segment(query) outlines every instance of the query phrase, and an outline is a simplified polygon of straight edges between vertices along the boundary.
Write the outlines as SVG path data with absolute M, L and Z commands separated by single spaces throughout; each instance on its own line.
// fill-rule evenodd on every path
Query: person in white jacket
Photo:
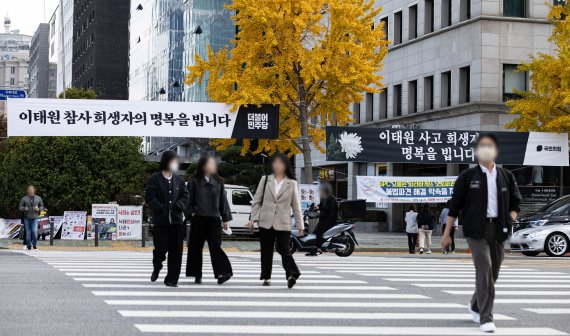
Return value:
M 415 210 L 415 205 L 411 204 L 409 207 L 408 211 L 405 216 L 406 227 L 406 231 L 408 239 L 409 254 L 415 254 L 415 251 L 418 235 L 417 213 Z

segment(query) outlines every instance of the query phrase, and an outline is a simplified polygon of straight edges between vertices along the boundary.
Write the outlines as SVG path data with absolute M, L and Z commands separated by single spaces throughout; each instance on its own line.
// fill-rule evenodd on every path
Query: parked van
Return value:
M 250 217 L 252 206 L 253 196 L 249 189 L 243 186 L 227 184 L 225 186 L 228 201 L 231 211 L 233 219 L 230 223 L 230 227 L 235 234 L 251 234 L 251 231 L 249 230 L 247 225 Z M 259 232 L 259 230 L 256 224 L 254 228 L 254 233 Z

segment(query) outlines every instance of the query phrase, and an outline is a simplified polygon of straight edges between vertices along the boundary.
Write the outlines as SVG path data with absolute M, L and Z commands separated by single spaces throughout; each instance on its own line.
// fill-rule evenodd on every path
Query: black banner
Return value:
M 328 161 L 384 162 L 403 163 L 472 163 L 476 162 L 473 146 L 480 132 L 476 131 L 385 128 L 348 127 L 327 127 L 327 145 L 326 152 Z M 547 133 L 503 132 L 492 132 L 498 138 L 499 146 L 499 156 L 497 163 L 503 164 L 520 165 L 568 166 L 568 139 L 566 134 Z

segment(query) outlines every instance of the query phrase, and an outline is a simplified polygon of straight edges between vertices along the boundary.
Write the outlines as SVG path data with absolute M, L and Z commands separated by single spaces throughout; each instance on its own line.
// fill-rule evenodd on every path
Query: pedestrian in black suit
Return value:
M 187 185 L 190 197 L 189 205 L 185 211 L 186 217 L 190 218 L 191 223 L 186 273 L 186 277 L 195 277 L 195 283 L 202 283 L 202 257 L 205 241 L 207 241 L 210 253 L 211 261 L 215 278 L 218 280 L 218 284 L 222 284 L 230 279 L 233 275 L 231 264 L 227 256 L 221 247 L 221 232 L 222 226 L 227 229 L 232 217 L 229 205 L 226 196 L 223 179 L 217 173 L 217 165 L 214 157 L 205 155 L 200 158 L 196 171 Z
M 154 245 L 153 256 L 153 264 L 154 268 L 150 281 L 156 281 L 163 266 L 162 264 L 168 252 L 168 271 L 164 281 L 165 285 L 171 287 L 177 287 L 181 268 L 184 232 L 183 221 L 183 211 L 188 205 L 189 198 L 188 191 L 182 178 L 176 174 L 179 168 L 179 159 L 175 151 L 167 151 L 162 154 L 160 165 L 160 171 L 150 176 L 145 189 L 145 201 L 152 211 L 152 223 L 154 227 L 153 241 Z

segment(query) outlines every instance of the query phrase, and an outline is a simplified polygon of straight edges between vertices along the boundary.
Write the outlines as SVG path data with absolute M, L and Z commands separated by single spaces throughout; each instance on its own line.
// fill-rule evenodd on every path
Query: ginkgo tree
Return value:
M 521 72 L 529 72 L 531 84 L 529 91 L 514 90 L 521 97 L 511 100 L 506 103 L 511 109 L 510 113 L 518 116 L 505 126 L 522 131 L 535 131 L 566 132 L 570 131 L 570 19 L 570 1 L 568 4 L 552 6 L 547 19 L 553 24 L 553 30 L 549 40 L 554 45 L 555 55 L 542 53 L 532 56 L 530 61 L 519 66 L 517 70 Z
M 375 8 L 373 0 L 235 0 L 226 8 L 236 14 L 232 18 L 237 28 L 237 32 L 231 48 L 227 47 L 214 52 L 210 47 L 206 59 L 197 55 L 194 66 L 188 67 L 187 83 L 203 82 L 207 77 L 207 92 L 212 100 L 237 106 L 241 105 L 267 103 L 280 105 L 279 140 L 243 141 L 242 155 L 251 150 L 255 153 L 280 151 L 292 154 L 303 153 L 305 183 L 312 183 L 312 170 L 311 151 L 314 147 L 324 153 L 325 125 L 344 125 L 353 121 L 349 107 L 350 103 L 362 101 L 362 92 L 380 92 L 383 85 L 380 73 L 388 44 L 381 25 L 374 25 L 382 8 Z M 220 150 L 236 143 L 235 139 L 217 139 L 212 142 Z

